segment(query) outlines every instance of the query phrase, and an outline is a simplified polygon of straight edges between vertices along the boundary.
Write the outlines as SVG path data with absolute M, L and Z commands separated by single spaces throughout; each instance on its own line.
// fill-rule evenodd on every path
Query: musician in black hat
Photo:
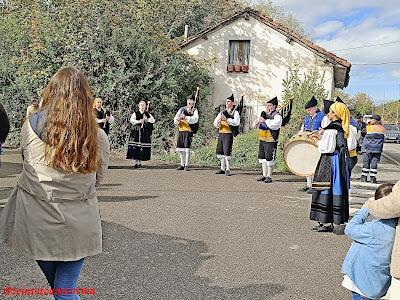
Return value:
M 199 119 L 198 110 L 194 106 L 195 100 L 193 95 L 189 95 L 186 100 L 186 106 L 180 108 L 176 114 L 174 118 L 174 122 L 178 127 L 178 135 L 177 146 L 176 150 L 180 156 L 180 164 L 177 168 L 177 170 L 189 170 L 189 162 L 191 146 L 193 134 L 193 125 L 197 124 Z
M 220 169 L 216 174 L 224 174 L 227 176 L 231 176 L 230 169 L 230 164 L 233 141 L 234 136 L 237 135 L 240 124 L 240 115 L 238 111 L 234 107 L 234 98 L 233 94 L 226 99 L 225 110 L 219 113 L 216 117 L 214 121 L 214 126 L 219 129 L 218 141 L 217 146 L 216 153 L 221 162 Z
M 275 161 L 276 154 L 279 135 L 280 129 L 282 125 L 282 116 L 277 112 L 278 100 L 276 96 L 266 103 L 266 107 L 265 111 L 262 111 L 260 117 L 256 120 L 254 125 L 258 128 L 259 138 L 259 155 L 258 153 L 259 162 L 262 166 L 262 171 L 263 175 L 256 181 L 262 181 L 266 183 L 272 183 L 272 174 Z
M 313 95 L 312 98 L 306 103 L 305 108 L 307 115 L 304 119 L 301 129 L 301 132 L 308 132 L 319 131 L 322 127 L 321 123 L 323 118 L 324 118 L 324 113 L 319 110 L 318 107 L 318 101 Z M 306 186 L 300 190 L 305 191 L 309 193 L 313 192 L 312 191 L 311 189 L 312 183 L 312 176 L 308 176 L 306 177 L 307 181 L 307 186 Z

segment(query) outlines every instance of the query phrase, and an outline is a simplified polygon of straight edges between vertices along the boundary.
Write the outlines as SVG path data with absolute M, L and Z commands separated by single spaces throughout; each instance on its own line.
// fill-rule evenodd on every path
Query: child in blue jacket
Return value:
M 353 242 L 345 258 L 341 271 L 344 275 L 343 286 L 351 291 L 353 300 L 361 299 L 359 300 L 379 299 L 387 293 L 391 281 L 390 266 L 391 254 L 395 237 L 395 229 L 398 222 L 398 218 L 392 219 L 367 221 L 369 213 L 367 208 L 362 208 L 349 222 L 345 229 L 345 234 L 354 241 Z M 383 184 L 378 187 L 375 193 L 376 200 L 390 194 L 392 191 L 393 184 Z

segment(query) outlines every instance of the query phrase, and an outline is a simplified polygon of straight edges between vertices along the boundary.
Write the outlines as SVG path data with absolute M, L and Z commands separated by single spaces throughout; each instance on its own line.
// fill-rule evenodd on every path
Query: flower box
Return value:
M 235 70 L 235 65 L 231 64 L 228 64 L 227 69 L 228 72 L 234 72 Z

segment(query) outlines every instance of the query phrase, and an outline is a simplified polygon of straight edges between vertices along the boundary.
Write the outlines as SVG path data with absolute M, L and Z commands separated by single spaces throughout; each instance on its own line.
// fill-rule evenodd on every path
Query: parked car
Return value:
M 384 126 L 386 130 L 386 133 L 385 142 L 389 142 L 390 141 L 400 143 L 400 129 L 398 125 L 392 124 L 385 124 Z

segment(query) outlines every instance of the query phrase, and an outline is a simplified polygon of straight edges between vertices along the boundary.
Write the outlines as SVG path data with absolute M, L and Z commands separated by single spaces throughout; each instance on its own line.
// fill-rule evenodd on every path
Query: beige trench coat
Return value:
M 366 207 L 372 215 L 380 219 L 386 219 L 400 217 L 400 181 L 398 181 L 394 187 L 391 194 L 380 199 L 376 200 L 369 200 L 365 203 L 363 207 Z M 400 228 L 399 224 L 396 228 L 395 240 L 392 252 L 391 263 L 390 267 L 392 276 L 398 279 L 400 278 Z
M 108 166 L 109 158 L 109 141 L 103 130 L 99 129 L 99 147 L 101 163 L 97 173 L 84 174 L 60 171 L 46 165 L 44 158 L 44 151 L 45 143 L 35 134 L 28 121 L 23 124 L 21 132 L 21 144 L 23 159 L 23 169 L 16 187 L 12 192 L 5 207 L 0 216 L 0 240 L 4 241 L 10 248 L 21 254 L 37 260 L 66 261 L 73 261 L 89 256 L 101 253 L 102 249 L 102 233 L 100 217 L 95 185 L 100 183 Z

